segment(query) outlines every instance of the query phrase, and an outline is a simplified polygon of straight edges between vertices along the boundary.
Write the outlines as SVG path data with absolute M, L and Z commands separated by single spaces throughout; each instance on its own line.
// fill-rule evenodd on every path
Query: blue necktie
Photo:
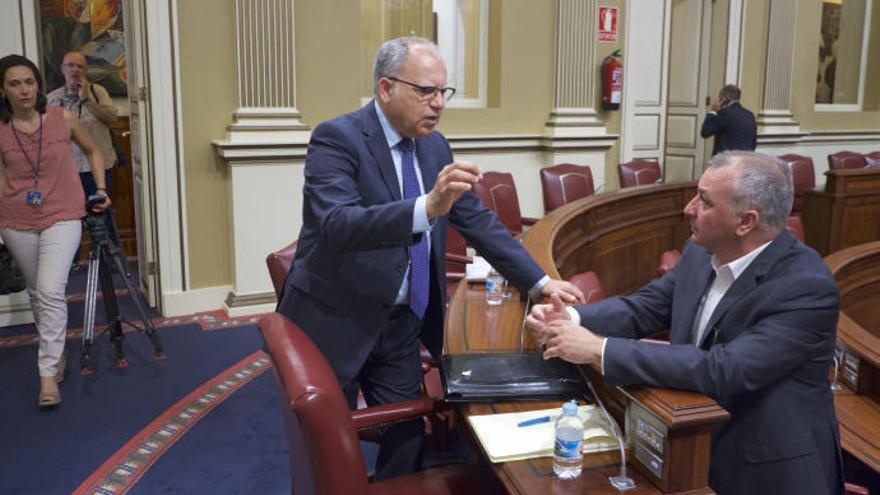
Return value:
M 413 245 L 408 248 L 411 262 L 409 276 L 410 276 L 409 293 L 410 306 L 412 310 L 419 318 L 423 318 L 428 304 L 429 295 L 430 263 L 427 237 L 430 233 L 424 232 L 419 243 Z M 404 199 L 416 198 L 422 194 L 420 188 L 414 165 L 413 142 L 409 139 L 403 139 L 397 145 L 402 157 L 402 175 Z

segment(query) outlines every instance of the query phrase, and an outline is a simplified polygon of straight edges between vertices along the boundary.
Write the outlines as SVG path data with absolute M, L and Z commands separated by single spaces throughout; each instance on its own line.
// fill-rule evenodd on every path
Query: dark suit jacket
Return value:
M 692 344 L 692 328 L 700 300 L 714 274 L 710 264 L 711 253 L 691 242 L 674 269 L 630 296 L 614 298 L 578 308 L 584 326 L 608 337 L 604 358 L 605 380 L 614 385 L 638 383 L 697 392 L 710 396 L 731 413 L 731 419 L 713 433 L 709 485 L 720 494 L 815 494 L 842 493 L 843 481 L 839 436 L 828 377 L 835 341 L 840 297 L 834 280 L 819 255 L 784 231 L 747 267 L 718 304 L 707 325 L 702 348 Z M 635 340 L 669 328 L 671 346 Z
M 403 199 L 388 145 L 372 101 L 361 109 L 320 124 L 312 134 L 304 169 L 303 220 L 295 257 L 278 310 L 302 328 L 322 351 L 343 385 L 359 371 L 373 347 L 379 331 L 386 325 L 408 265 L 408 246 L 419 241 L 422 234 L 412 235 L 414 199 Z M 431 295 L 421 335 L 426 347 L 437 357 L 441 352 L 445 297 L 445 251 L 447 224 L 451 224 L 519 290 L 527 291 L 545 274 L 492 213 L 483 206 L 473 193 L 464 193 L 454 205 L 449 215 L 437 218 L 431 230 Z M 435 132 L 416 140 L 416 151 L 425 191 L 431 190 L 441 169 L 453 161 L 451 149 L 441 133 Z
M 714 155 L 720 152 L 730 150 L 739 150 L 754 151 L 756 147 L 756 140 L 757 132 L 755 118 L 751 111 L 746 109 L 738 102 L 734 102 L 715 114 L 707 113 L 701 128 L 701 134 L 704 139 L 715 135 L 712 154 Z

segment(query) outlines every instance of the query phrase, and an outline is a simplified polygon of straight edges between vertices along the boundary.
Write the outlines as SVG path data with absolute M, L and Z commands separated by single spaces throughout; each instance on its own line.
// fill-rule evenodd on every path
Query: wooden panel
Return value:
M 824 192 L 808 191 L 804 193 L 803 217 L 806 243 L 815 249 L 824 256 L 844 248 L 880 239 L 880 169 L 851 169 L 847 170 L 830 170 L 826 172 L 826 186 Z
M 627 34 L 629 44 L 639 49 L 638 64 L 631 64 L 627 67 L 628 71 L 627 76 L 640 83 L 632 86 L 633 94 L 629 97 L 634 99 L 637 107 L 647 105 L 651 106 L 660 105 L 664 99 L 662 93 L 664 75 L 663 71 L 664 21 L 666 9 L 665 2 L 640 2 L 637 15 L 632 13 L 633 18 L 629 21 L 638 24 L 634 30 Z
M 633 129 L 633 139 L 632 148 L 638 150 L 642 149 L 651 150 L 655 149 L 659 147 L 660 124 L 660 114 L 638 114 L 634 116 Z
M 682 210 L 695 193 L 697 185 L 693 182 L 644 186 L 626 189 L 616 193 L 599 195 L 578 200 L 553 211 L 532 227 L 525 235 L 524 244 L 550 276 L 566 278 L 576 273 L 589 270 L 596 271 L 608 295 L 627 293 L 643 285 L 652 278 L 661 253 L 666 250 L 681 249 L 691 232 Z M 550 253 L 544 245 L 549 239 Z
M 700 97 L 699 93 L 701 69 L 699 62 L 700 56 L 703 14 L 703 0 L 675 0 L 672 7 L 672 27 L 670 35 L 670 56 L 669 89 L 668 104 L 676 106 L 698 106 Z
M 109 127 L 114 140 L 118 147 L 118 151 L 123 155 L 124 165 L 112 167 L 111 172 L 112 206 L 122 249 L 125 257 L 137 257 L 137 251 L 136 224 L 135 226 L 133 181 L 131 163 L 131 148 L 128 119 L 120 116 L 115 124 Z M 90 246 L 89 236 L 84 232 L 81 243 L 80 259 L 87 259 Z
M 699 175 L 696 165 L 696 159 L 694 155 L 678 155 L 667 152 L 665 163 L 665 182 L 669 183 L 683 181 L 689 181 L 695 176 Z
M 880 290 L 880 242 L 873 242 L 838 251 L 825 259 L 838 284 L 841 294 L 841 312 L 838 327 L 838 352 L 843 363 L 840 367 L 842 389 L 835 391 L 834 400 L 841 433 L 841 445 L 849 453 L 876 471 L 880 471 L 880 381 Z

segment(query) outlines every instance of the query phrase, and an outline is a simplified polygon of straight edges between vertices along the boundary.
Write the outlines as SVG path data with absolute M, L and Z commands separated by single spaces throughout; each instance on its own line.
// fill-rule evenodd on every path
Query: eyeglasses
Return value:
M 397 82 L 405 84 L 413 89 L 419 96 L 422 101 L 428 101 L 436 97 L 438 93 L 442 95 L 444 99 L 448 101 L 454 96 L 456 89 L 452 87 L 423 86 L 391 76 L 384 76 L 388 79 Z

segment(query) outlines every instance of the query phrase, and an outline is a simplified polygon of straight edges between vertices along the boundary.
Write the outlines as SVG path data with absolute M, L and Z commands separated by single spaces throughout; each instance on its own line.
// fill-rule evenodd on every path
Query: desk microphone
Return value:
M 531 303 L 531 297 L 526 296 L 526 303 L 524 315 L 521 323 L 520 338 L 520 345 L 519 352 L 522 353 L 524 352 L 525 337 L 526 323 L 526 319 L 529 314 Z
M 618 442 L 621 461 L 619 476 L 609 476 L 609 481 L 612 486 L 619 491 L 624 491 L 632 489 L 636 487 L 634 480 L 627 476 L 626 455 L 623 437 L 616 422 L 609 414 L 590 379 L 586 375 L 579 366 L 582 377 L 587 384 L 594 398 L 596 403 L 600 408 L 606 421 L 611 428 L 614 435 Z

